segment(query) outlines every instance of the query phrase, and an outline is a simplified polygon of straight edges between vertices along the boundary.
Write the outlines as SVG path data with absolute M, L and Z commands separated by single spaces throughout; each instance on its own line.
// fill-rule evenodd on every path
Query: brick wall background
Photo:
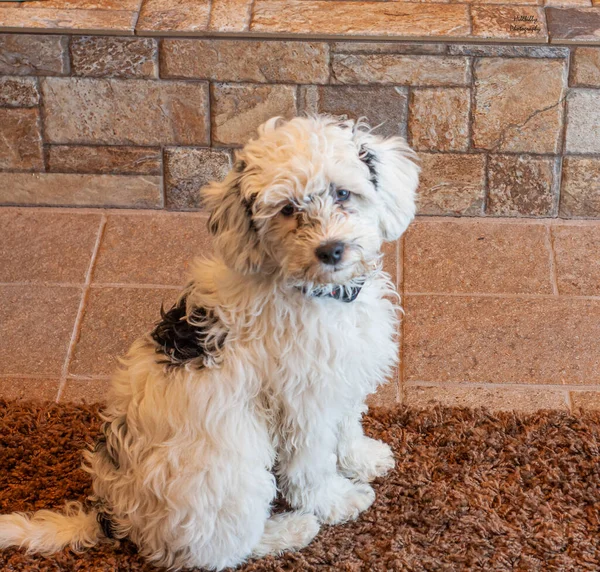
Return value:
M 501 216 L 592 218 L 600 217 L 600 47 L 345 42 L 239 39 L 184 39 L 131 37 L 0 34 L 0 205 L 102 206 L 192 210 L 199 208 L 199 189 L 209 180 L 223 176 L 229 166 L 233 149 L 242 145 L 261 122 L 274 115 L 289 117 L 302 112 L 322 112 L 352 117 L 365 116 L 386 135 L 404 135 L 422 158 L 421 215 Z

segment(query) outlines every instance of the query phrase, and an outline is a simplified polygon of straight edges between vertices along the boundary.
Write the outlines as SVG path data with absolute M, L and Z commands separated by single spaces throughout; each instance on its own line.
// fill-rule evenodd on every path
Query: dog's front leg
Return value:
M 288 420 L 286 433 L 280 449 L 278 463 L 279 481 L 286 499 L 295 508 L 314 513 L 321 521 L 332 524 L 354 519 L 374 502 L 375 495 L 373 489 L 367 484 L 353 482 L 338 473 L 336 452 L 337 434 L 336 426 L 323 415 L 302 416 L 302 422 L 298 419 Z
M 392 469 L 395 463 L 391 449 L 386 443 L 365 436 L 361 425 L 362 407 L 357 407 L 355 411 L 344 418 L 338 426 L 338 437 L 337 450 L 339 471 L 345 476 L 365 482 L 369 482 L 376 478 L 384 475 Z

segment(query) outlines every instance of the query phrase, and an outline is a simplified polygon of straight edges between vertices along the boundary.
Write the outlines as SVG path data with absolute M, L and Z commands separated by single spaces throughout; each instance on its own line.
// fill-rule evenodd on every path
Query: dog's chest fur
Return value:
M 385 381 L 397 359 L 396 331 L 397 321 L 396 309 L 386 295 L 390 294 L 383 276 L 376 276 L 363 289 L 355 301 L 348 303 L 330 298 L 307 298 L 298 291 L 286 298 L 274 297 L 267 302 L 253 323 L 250 331 L 238 332 L 234 335 L 252 358 L 263 390 L 292 400 L 300 392 L 311 392 L 324 403 L 328 401 L 352 401 L 362 398 Z

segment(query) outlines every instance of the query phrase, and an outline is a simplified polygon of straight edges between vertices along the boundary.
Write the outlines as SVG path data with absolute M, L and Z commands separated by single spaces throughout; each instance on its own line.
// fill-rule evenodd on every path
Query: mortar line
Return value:
M 558 284 L 558 278 L 557 271 L 556 258 L 554 246 L 554 238 L 552 230 L 552 227 L 548 224 L 546 228 L 545 242 L 548 249 L 549 260 L 550 268 L 550 278 L 554 295 L 559 296 L 560 294 Z
M 400 290 L 402 310 L 401 316 L 400 331 L 399 357 L 398 378 L 399 402 L 404 404 L 405 400 L 405 336 L 406 334 L 405 329 L 406 315 L 403 309 L 405 301 L 404 291 L 405 275 L 405 233 L 397 243 L 397 273 L 399 273 L 398 280 L 398 289 Z
M 600 384 L 596 385 L 551 384 L 516 382 L 488 382 L 466 381 L 436 381 L 414 380 L 409 380 L 405 382 L 407 387 L 434 387 L 469 388 L 506 389 L 547 390 L 560 392 L 565 391 L 575 392 L 584 391 L 600 392 Z
M 82 214 L 94 214 L 100 217 L 104 214 L 111 216 L 152 216 L 156 217 L 165 216 L 182 216 L 195 217 L 201 219 L 208 219 L 210 214 L 205 211 L 194 210 L 168 211 L 164 209 L 156 208 L 141 209 L 137 208 L 96 207 L 41 206 L 39 205 L 28 206 L 22 205 L 0 205 L 0 212 L 9 211 L 46 212 L 77 215 Z
M 473 125 L 475 105 L 474 106 L 475 92 L 475 70 L 477 58 L 475 57 L 470 57 L 469 70 L 470 68 L 470 83 L 467 87 L 469 90 L 469 105 L 467 117 L 468 123 L 468 134 L 467 151 L 473 152 L 474 148 L 473 141 Z
M 406 292 L 404 296 L 421 297 L 444 297 L 467 298 L 488 298 L 507 299 L 512 300 L 516 299 L 529 300 L 556 300 L 557 296 L 553 294 L 502 293 L 463 292 Z M 600 300 L 600 295 L 562 295 L 558 296 L 561 300 L 588 300 L 595 301 Z
M 327 42 L 327 65 L 328 77 L 326 85 L 334 85 L 334 81 L 333 62 L 334 59 L 333 42 Z
M 405 139 L 408 144 L 412 149 L 413 145 L 412 138 L 412 133 L 410 128 L 411 116 L 412 116 L 411 111 L 413 104 L 412 98 L 414 98 L 413 91 L 411 86 L 406 86 L 406 96 L 405 119 Z M 397 85 L 395 89 L 399 89 Z
M 118 288 L 148 289 L 167 290 L 174 290 L 178 291 L 182 289 L 183 285 L 146 284 L 142 283 L 97 283 L 95 282 L 89 286 L 93 289 Z
M 59 386 L 55 401 L 58 403 L 65 388 L 68 375 L 68 371 L 72 360 L 76 344 L 79 338 L 81 325 L 83 318 L 96 261 L 106 225 L 107 221 L 107 217 L 104 213 L 101 219 L 86 276 L 85 282 L 82 289 L 81 297 L 72 333 L 59 382 Z
M 138 22 L 140 17 L 144 2 L 144 0 L 139 0 L 139 4 L 135 16 L 132 29 L 132 36 L 137 36 L 137 28 Z
M 72 379 L 84 381 L 93 381 L 97 380 L 104 381 L 109 381 L 111 378 L 111 376 L 107 374 L 106 375 L 98 374 L 69 374 L 67 379 Z

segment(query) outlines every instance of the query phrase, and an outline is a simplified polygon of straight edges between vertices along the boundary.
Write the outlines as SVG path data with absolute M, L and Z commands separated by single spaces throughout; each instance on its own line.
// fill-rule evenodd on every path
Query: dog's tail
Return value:
M 26 548 L 28 552 L 34 552 L 48 555 L 59 551 L 69 544 L 75 552 L 93 546 L 104 536 L 103 530 L 97 518 L 98 514 L 95 509 L 86 514 L 80 502 L 68 502 L 62 513 L 45 510 L 38 511 L 32 514 L 16 513 L 5 515 L 0 515 L 0 549 L 15 546 Z

